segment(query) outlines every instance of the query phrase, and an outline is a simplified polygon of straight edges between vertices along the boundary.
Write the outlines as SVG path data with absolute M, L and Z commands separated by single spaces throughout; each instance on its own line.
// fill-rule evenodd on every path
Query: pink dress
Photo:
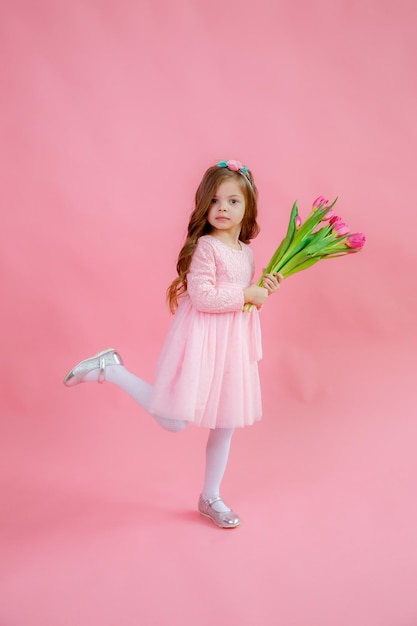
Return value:
M 235 250 L 213 236 L 207 235 L 199 238 L 187 278 L 187 291 L 180 302 L 159 357 L 150 410 L 152 414 L 171 419 L 185 420 L 196 425 L 211 428 L 232 428 L 250 425 L 261 418 L 262 412 L 260 387 L 257 361 L 262 357 L 260 324 L 258 311 L 254 308 L 249 312 L 242 313 L 244 301 L 243 289 L 251 284 L 254 273 L 253 253 L 249 246 L 241 242 L 241 250 Z

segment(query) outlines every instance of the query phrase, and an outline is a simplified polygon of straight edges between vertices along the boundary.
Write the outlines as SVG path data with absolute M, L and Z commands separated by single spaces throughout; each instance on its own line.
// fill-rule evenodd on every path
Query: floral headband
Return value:
M 229 170 L 241 172 L 242 174 L 246 174 L 249 172 L 249 168 L 243 165 L 240 161 L 234 160 L 228 160 L 226 161 L 220 161 L 217 165 L 222 168 L 226 168 L 226 166 Z

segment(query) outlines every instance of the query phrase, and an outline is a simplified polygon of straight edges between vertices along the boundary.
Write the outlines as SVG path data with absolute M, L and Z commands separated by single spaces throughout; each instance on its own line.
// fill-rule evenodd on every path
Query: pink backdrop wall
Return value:
M 46 1 L 15 0 L 1 5 L 1 177 L 2 181 L 1 276 L 2 285 L 1 442 L 2 538 L 0 623 L 5 626 L 41 624 L 161 624 L 177 622 L 208 624 L 219 614 L 249 624 L 397 626 L 416 623 L 415 456 L 416 254 L 413 235 L 417 222 L 414 200 L 416 149 L 416 7 L 412 1 L 222 2 Z M 130 369 L 150 379 L 170 319 L 163 300 L 183 238 L 196 185 L 206 167 L 223 158 L 238 158 L 252 168 L 260 191 L 261 234 L 253 244 L 259 272 L 283 234 L 293 200 L 305 215 L 316 195 L 339 196 L 338 209 L 354 229 L 366 232 L 368 241 L 363 254 L 322 264 L 288 280 L 263 310 L 264 359 L 262 365 L 265 418 L 259 426 L 237 433 L 225 487 L 247 522 L 232 538 L 201 524 L 191 511 L 201 483 L 205 433 L 193 428 L 177 438 L 158 430 L 147 416 L 116 389 L 86 385 L 69 392 L 61 383 L 66 370 L 81 357 L 114 344 Z M 239 572 L 227 590 L 217 582 L 217 558 L 233 563 Z M 160 603 L 160 588 L 170 601 Z

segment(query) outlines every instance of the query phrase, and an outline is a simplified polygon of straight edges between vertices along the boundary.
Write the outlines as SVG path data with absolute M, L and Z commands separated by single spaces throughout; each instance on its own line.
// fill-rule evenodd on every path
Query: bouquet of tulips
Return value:
M 272 274 L 279 273 L 285 278 L 295 273 L 306 269 L 321 260 L 342 256 L 360 251 L 365 243 L 365 235 L 361 233 L 350 233 L 350 228 L 341 217 L 334 214 L 333 208 L 336 202 L 337 198 L 330 204 L 323 196 L 319 196 L 313 204 L 311 213 L 303 223 L 298 213 L 297 201 L 292 208 L 287 233 L 269 262 L 257 284 L 262 287 L 264 276 L 268 273 Z M 244 310 L 250 310 L 253 305 L 247 303 Z

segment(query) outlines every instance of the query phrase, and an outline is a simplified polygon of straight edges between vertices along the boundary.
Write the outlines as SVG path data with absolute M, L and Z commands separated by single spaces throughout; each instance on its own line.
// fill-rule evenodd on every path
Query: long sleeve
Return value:
M 219 279 L 219 275 L 218 260 L 212 245 L 205 238 L 200 238 L 193 256 L 189 272 L 187 276 L 187 291 L 194 307 L 201 312 L 217 313 L 241 311 L 244 304 L 244 299 L 243 286 L 231 281 L 230 282 Z

